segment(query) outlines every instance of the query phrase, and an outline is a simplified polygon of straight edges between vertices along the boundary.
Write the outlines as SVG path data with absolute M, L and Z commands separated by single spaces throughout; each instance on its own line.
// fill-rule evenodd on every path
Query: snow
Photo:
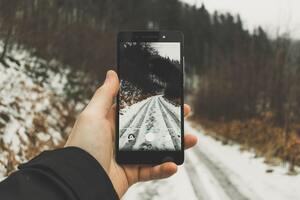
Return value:
M 5 144 L 9 144 L 12 150 L 16 152 L 19 150 L 20 145 L 20 141 L 17 134 L 16 134 L 20 127 L 19 123 L 14 119 L 6 126 L 6 127 L 3 132 L 5 133 L 2 137 L 3 141 Z
M 287 175 L 287 166 L 272 166 L 265 164 L 263 158 L 255 158 L 255 154 L 247 151 L 241 152 L 239 145 L 229 146 L 224 145 L 220 142 L 194 129 L 187 125 L 188 132 L 198 135 L 200 138 L 200 144 L 202 149 L 205 149 L 205 154 L 209 156 L 215 162 L 220 163 L 220 165 L 229 177 L 232 182 L 246 195 L 251 199 L 267 199 L 278 200 L 287 199 L 292 200 L 300 199 L 300 192 L 299 188 L 300 182 L 300 175 L 292 176 Z M 266 170 L 271 168 L 273 169 L 273 173 L 267 173 Z M 253 197 L 254 193 L 256 197 Z
M 193 190 L 186 171 L 183 166 L 180 166 L 176 175 L 166 179 L 146 182 L 140 183 L 135 184 L 130 188 L 122 199 L 123 200 L 149 200 L 147 199 L 156 200 L 197 200 Z
M 195 148 L 185 152 L 186 157 L 184 165 L 179 167 L 177 174 L 167 179 L 156 181 L 150 181 L 146 183 L 139 183 L 130 188 L 122 200 L 168 199 L 177 200 L 189 199 L 210 200 L 234 200 L 238 199 L 263 200 L 296 200 L 300 199 L 300 190 L 298 189 L 300 184 L 300 175 L 292 176 L 287 175 L 287 166 L 271 166 L 265 163 L 262 158 L 255 158 L 254 153 L 245 151 L 241 153 L 239 145 L 225 145 L 204 133 L 199 125 L 196 129 L 191 127 L 191 125 L 188 121 L 185 126 L 187 132 L 191 133 L 199 137 L 199 141 Z M 272 173 L 267 173 L 266 170 L 270 168 L 274 170 Z
M 8 162 L 14 162 L 8 154 L 12 154 L 16 161 L 15 165 L 28 159 L 27 154 L 31 155 L 31 151 L 37 153 L 45 149 L 52 148 L 64 141 L 62 134 L 65 134 L 60 127 L 64 127 L 66 131 L 70 129 L 69 125 L 64 120 L 68 115 L 69 110 L 64 103 L 67 99 L 64 95 L 64 88 L 67 82 L 67 76 L 69 72 L 67 67 L 54 60 L 48 62 L 34 56 L 27 50 L 23 50 L 12 48 L 6 53 L 20 63 L 13 62 L 6 58 L 5 60 L 9 67 L 7 68 L 0 63 L 0 153 L 0 178 L 4 176 L 7 172 L 5 167 Z M 31 74 L 35 70 L 44 69 L 47 68 L 47 73 L 48 79 L 39 83 Z M 54 65 L 58 65 L 60 70 L 56 73 L 50 69 Z M 2 50 L 3 45 L 0 40 L 0 53 Z
M 164 99 L 162 99 L 162 103 L 163 102 L 165 107 L 169 109 L 167 110 L 170 110 L 179 120 L 180 118 L 181 109 L 179 109 L 179 107 L 173 105 L 168 102 Z
M 170 103 L 164 100 L 163 95 L 155 95 L 135 104 L 127 107 L 125 111 L 122 110 L 123 115 L 120 115 L 120 140 L 119 144 L 121 149 L 130 150 L 172 150 L 179 149 L 181 145 L 180 139 L 181 135 L 180 130 L 180 120 L 179 115 L 175 115 L 169 114 L 176 110 L 180 112 L 180 107 L 176 107 Z M 135 138 L 133 140 L 129 140 L 130 136 Z M 168 111 L 170 107 L 172 111 Z
M 201 190 L 201 196 L 205 199 L 213 199 L 228 200 L 230 199 L 223 190 L 221 186 L 219 185 L 218 181 L 210 171 L 209 168 L 202 163 L 192 151 L 189 155 L 190 162 L 192 166 L 198 166 L 196 167 L 195 168 L 195 172 L 193 175 L 193 179 L 199 180 L 198 187 L 196 188 L 200 188 L 197 190 Z
M 133 116 L 137 114 L 137 113 L 143 105 L 147 103 L 147 102 L 151 100 L 151 97 L 149 97 L 132 105 L 120 110 L 120 113 L 123 113 L 119 115 L 120 119 L 120 127 L 124 127 L 133 117 Z

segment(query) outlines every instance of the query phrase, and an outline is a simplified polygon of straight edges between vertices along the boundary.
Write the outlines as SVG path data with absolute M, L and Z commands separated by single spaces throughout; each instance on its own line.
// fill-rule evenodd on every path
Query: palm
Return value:
M 115 104 L 111 109 L 107 117 L 106 124 L 105 122 L 104 126 L 110 129 L 111 140 L 111 143 L 106 143 L 107 148 L 111 150 L 111 157 L 110 155 L 108 159 L 110 159 L 110 163 L 108 167 L 108 174 L 119 196 L 123 196 L 124 192 L 125 193 L 129 186 L 138 181 L 139 167 L 137 166 L 131 166 L 119 165 L 115 160 L 115 150 L 114 146 L 115 142 Z M 108 141 L 110 140 L 105 140 Z

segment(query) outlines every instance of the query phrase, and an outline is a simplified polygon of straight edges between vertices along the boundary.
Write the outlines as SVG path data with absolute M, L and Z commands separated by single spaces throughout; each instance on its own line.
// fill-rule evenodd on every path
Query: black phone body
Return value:
M 121 164 L 157 164 L 169 161 L 175 162 L 177 164 L 182 164 L 184 160 L 184 126 L 183 89 L 184 77 L 183 36 L 181 32 L 173 31 L 138 31 L 134 32 L 119 32 L 117 39 L 117 64 L 118 68 L 117 72 L 120 80 L 120 89 L 117 97 L 116 120 L 116 161 Z

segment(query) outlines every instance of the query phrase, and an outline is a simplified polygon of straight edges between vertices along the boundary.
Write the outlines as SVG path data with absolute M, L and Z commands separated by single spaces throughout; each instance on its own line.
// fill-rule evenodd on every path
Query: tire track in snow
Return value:
M 180 137 L 177 136 L 172 127 L 172 123 L 170 122 L 166 112 L 164 111 L 163 106 L 163 104 L 162 106 L 160 100 L 157 101 L 157 102 L 159 106 L 161 112 L 163 116 L 164 121 L 168 129 L 168 131 L 171 137 L 175 150 L 180 150 L 181 148 L 181 146 Z M 158 97 L 161 98 L 163 97 Z
M 132 149 L 135 144 L 137 140 L 137 138 L 139 134 L 141 126 L 142 126 L 147 114 L 151 108 L 155 105 L 154 103 L 155 103 L 153 98 L 151 98 L 151 100 L 146 103 L 147 105 L 144 112 L 141 112 L 137 113 L 142 115 L 138 121 L 134 126 L 135 127 L 135 131 L 132 133 L 130 133 L 134 135 L 136 139 L 134 141 L 128 142 L 122 147 L 122 149 L 127 150 L 132 150 Z M 151 107 L 150 106 L 151 104 Z
M 178 127 L 180 127 L 181 124 L 179 119 L 178 116 L 175 115 L 168 107 L 169 106 L 166 106 L 164 102 L 166 101 L 163 99 L 162 98 L 164 97 L 161 97 L 157 100 L 159 100 L 161 104 L 162 104 L 169 115 L 170 116 L 172 117 Z
M 197 146 L 191 150 L 195 153 L 200 160 L 209 170 L 214 177 L 218 182 L 224 191 L 230 199 L 235 200 L 249 200 L 249 198 L 248 198 L 241 193 L 238 188 L 234 185 L 226 174 L 223 169 L 214 162 Z M 196 177 L 194 176 L 190 176 L 190 179 L 194 179 Z
M 189 177 L 190 182 L 193 188 L 194 193 L 198 200 L 207 200 L 204 189 L 202 185 L 198 179 L 198 176 L 195 167 L 189 159 L 185 159 L 185 166 L 184 166 Z
M 138 138 L 139 139 L 138 144 L 140 144 L 138 148 L 144 150 L 154 150 L 159 151 L 161 147 L 162 148 L 166 148 L 167 143 L 159 143 L 160 139 L 163 139 L 164 132 L 162 131 L 157 132 L 156 128 L 160 129 L 162 124 L 160 124 L 158 120 L 160 115 L 161 117 L 162 115 L 160 109 L 158 106 L 158 96 L 154 96 L 153 99 L 153 105 L 150 107 L 145 119 L 141 128 L 144 126 L 143 136 L 144 136 L 142 139 Z M 147 138 L 147 134 L 152 134 L 155 133 L 156 141 L 149 141 L 145 138 Z M 175 149 L 171 140 L 169 143 L 172 149 L 173 150 Z M 166 125 L 164 123 L 165 129 L 167 129 Z M 168 132 L 167 130 L 167 134 L 168 136 Z
M 147 104 L 148 106 L 151 100 L 150 100 L 148 101 L 143 105 L 141 107 L 136 113 L 129 121 L 126 125 L 123 126 L 125 127 L 121 127 L 121 131 L 120 136 L 121 138 L 133 122 L 137 117 L 139 115 L 142 113 L 146 113 L 147 112 L 142 112 L 143 110 L 146 106 Z

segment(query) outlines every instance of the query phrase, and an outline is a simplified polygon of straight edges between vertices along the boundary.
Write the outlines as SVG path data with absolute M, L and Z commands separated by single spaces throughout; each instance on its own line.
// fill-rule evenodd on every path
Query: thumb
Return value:
M 111 107 L 119 89 L 119 80 L 117 75 L 115 71 L 111 70 L 109 70 L 106 75 L 106 79 L 101 87 L 97 89 L 86 109 L 92 111 L 90 112 L 94 112 L 96 111 L 99 116 L 106 116 L 110 110 Z

